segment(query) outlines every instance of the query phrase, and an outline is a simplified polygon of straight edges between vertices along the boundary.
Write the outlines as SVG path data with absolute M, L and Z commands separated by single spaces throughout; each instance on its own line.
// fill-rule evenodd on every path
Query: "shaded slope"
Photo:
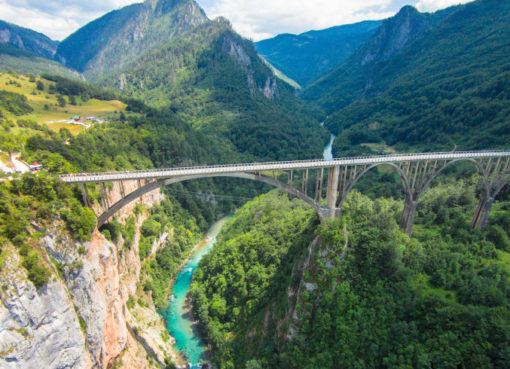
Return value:
M 0 20 L 0 43 L 7 43 L 19 49 L 31 52 L 42 57 L 52 59 L 56 51 L 58 43 L 45 36 L 44 34 L 6 22 Z
M 360 46 L 347 62 L 339 66 L 322 78 L 311 84 L 302 94 L 307 99 L 316 100 L 330 113 L 342 108 L 352 102 L 381 92 L 375 86 L 379 78 L 392 78 L 381 70 L 385 63 L 401 50 L 409 45 L 426 31 L 434 26 L 453 10 L 442 11 L 433 14 L 421 13 L 411 6 L 405 6 L 393 17 L 385 20 L 369 40 Z
M 485 149 L 507 146 L 510 130 L 509 112 L 510 28 L 510 3 L 490 0 L 480 0 L 473 3 L 448 9 L 433 16 L 438 20 L 416 36 L 402 48 L 392 53 L 391 43 L 384 47 L 373 48 L 374 38 L 361 47 L 353 58 L 326 77 L 314 84 L 305 94 L 306 98 L 315 99 L 332 115 L 326 124 L 335 132 L 343 131 L 335 143 L 335 155 L 371 151 L 356 145 L 382 142 L 402 150 Z M 393 20 L 401 19 L 399 30 L 406 23 L 400 12 Z M 397 39 L 401 33 L 395 32 L 390 38 Z M 366 53 L 375 49 L 378 53 Z
M 59 62 L 41 57 L 29 51 L 20 49 L 7 43 L 2 43 L 0 46 L 0 71 L 14 71 L 18 73 L 30 73 L 38 75 L 45 73 L 64 76 L 70 78 L 82 78 L 78 73 L 63 66 Z
M 360 44 L 368 40 L 381 23 L 380 21 L 365 21 L 358 23 L 339 26 L 317 31 L 311 31 L 297 35 L 289 34 L 282 34 L 270 39 L 263 40 L 256 43 L 257 51 L 279 70 L 302 85 L 304 85 L 329 71 L 348 58 L 357 48 Z

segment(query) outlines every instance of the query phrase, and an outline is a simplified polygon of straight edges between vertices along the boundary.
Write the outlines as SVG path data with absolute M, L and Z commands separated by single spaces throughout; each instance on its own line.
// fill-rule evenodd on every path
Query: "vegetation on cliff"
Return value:
M 262 368 L 283 367 L 292 368 L 383 367 L 430 367 L 503 368 L 509 359 L 509 337 L 505 325 L 510 316 L 509 302 L 510 280 L 508 230 L 508 194 L 497 204 L 487 233 L 468 229 L 470 216 L 474 208 L 474 179 L 464 182 L 445 182 L 428 191 L 420 203 L 413 240 L 398 230 L 397 221 L 402 202 L 383 198 L 373 200 L 354 192 L 343 207 L 341 218 L 324 222 L 318 228 L 311 212 L 303 213 L 289 206 L 286 196 L 266 195 L 243 207 L 222 234 L 216 247 L 200 265 L 193 283 L 194 313 L 204 326 L 213 350 L 214 362 L 221 368 Z M 256 258 L 256 262 L 244 262 L 251 255 Z M 302 224 L 296 230 L 288 224 Z M 266 223 L 264 214 L 272 214 Z M 318 236 L 316 244 L 309 241 Z

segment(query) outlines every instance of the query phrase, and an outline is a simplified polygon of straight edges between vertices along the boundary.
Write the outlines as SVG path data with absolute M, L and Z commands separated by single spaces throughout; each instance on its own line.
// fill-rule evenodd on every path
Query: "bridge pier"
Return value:
M 90 208 L 91 206 L 89 199 L 88 192 L 87 188 L 85 183 L 81 183 L 80 186 L 81 191 L 84 205 Z
M 476 228 L 482 230 L 482 231 L 486 229 L 488 224 L 489 217 L 492 205 L 495 199 L 493 197 L 485 196 L 479 200 L 478 204 L 472 219 L 470 226 L 472 229 Z
M 336 208 L 336 202 L 338 194 L 339 174 L 340 170 L 340 166 L 334 166 L 329 168 L 328 175 L 328 179 L 326 199 L 326 207 L 332 210 Z M 329 217 L 334 217 L 334 213 Z
M 405 202 L 404 207 L 399 225 L 400 227 L 407 235 L 411 236 L 418 202 L 417 200 L 413 200 L 407 196 Z

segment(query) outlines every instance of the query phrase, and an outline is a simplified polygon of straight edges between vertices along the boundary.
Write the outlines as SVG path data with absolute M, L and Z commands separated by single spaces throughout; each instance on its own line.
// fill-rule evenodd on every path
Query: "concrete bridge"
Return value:
M 337 216 L 348 194 L 362 177 L 372 169 L 381 165 L 386 165 L 394 169 L 402 180 L 405 203 L 399 226 L 411 236 L 418 201 L 424 192 L 435 178 L 446 169 L 461 161 L 465 161 L 472 164 L 480 174 L 480 198 L 471 223 L 472 228 L 486 229 L 491 206 L 497 195 L 510 180 L 510 151 L 482 151 L 477 152 L 422 153 L 363 157 L 338 158 L 329 161 L 323 160 L 312 160 L 184 167 L 136 171 L 70 174 L 60 176 L 61 180 L 68 183 L 80 184 L 85 205 L 90 205 L 86 183 L 100 183 L 103 193 L 103 198 L 107 197 L 105 182 L 138 180 L 138 188 L 112 205 L 106 203 L 107 210 L 97 218 L 99 227 L 124 206 L 143 195 L 160 187 L 179 182 L 201 178 L 220 177 L 237 177 L 262 182 L 279 188 L 303 200 L 317 211 L 321 218 Z

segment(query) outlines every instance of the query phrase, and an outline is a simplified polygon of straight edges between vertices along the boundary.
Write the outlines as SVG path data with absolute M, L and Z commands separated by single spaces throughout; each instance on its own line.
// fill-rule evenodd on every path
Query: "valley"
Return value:
M 422 10 L 424 2 L 410 1 L 414 6 L 379 5 L 350 18 L 349 24 L 277 35 L 255 42 L 239 31 L 239 18 L 211 17 L 198 0 L 147 0 L 116 8 L 109 4 L 73 4 L 73 12 L 57 1 L 69 18 L 78 8 L 90 18 L 59 41 L 17 24 L 12 16 L 0 22 L 0 368 L 154 369 L 191 368 L 239 369 L 392 368 L 507 368 L 510 361 L 510 147 L 509 74 L 510 6 L 506 1 L 476 0 L 428 12 Z M 53 7 L 27 2 L 40 18 Z

